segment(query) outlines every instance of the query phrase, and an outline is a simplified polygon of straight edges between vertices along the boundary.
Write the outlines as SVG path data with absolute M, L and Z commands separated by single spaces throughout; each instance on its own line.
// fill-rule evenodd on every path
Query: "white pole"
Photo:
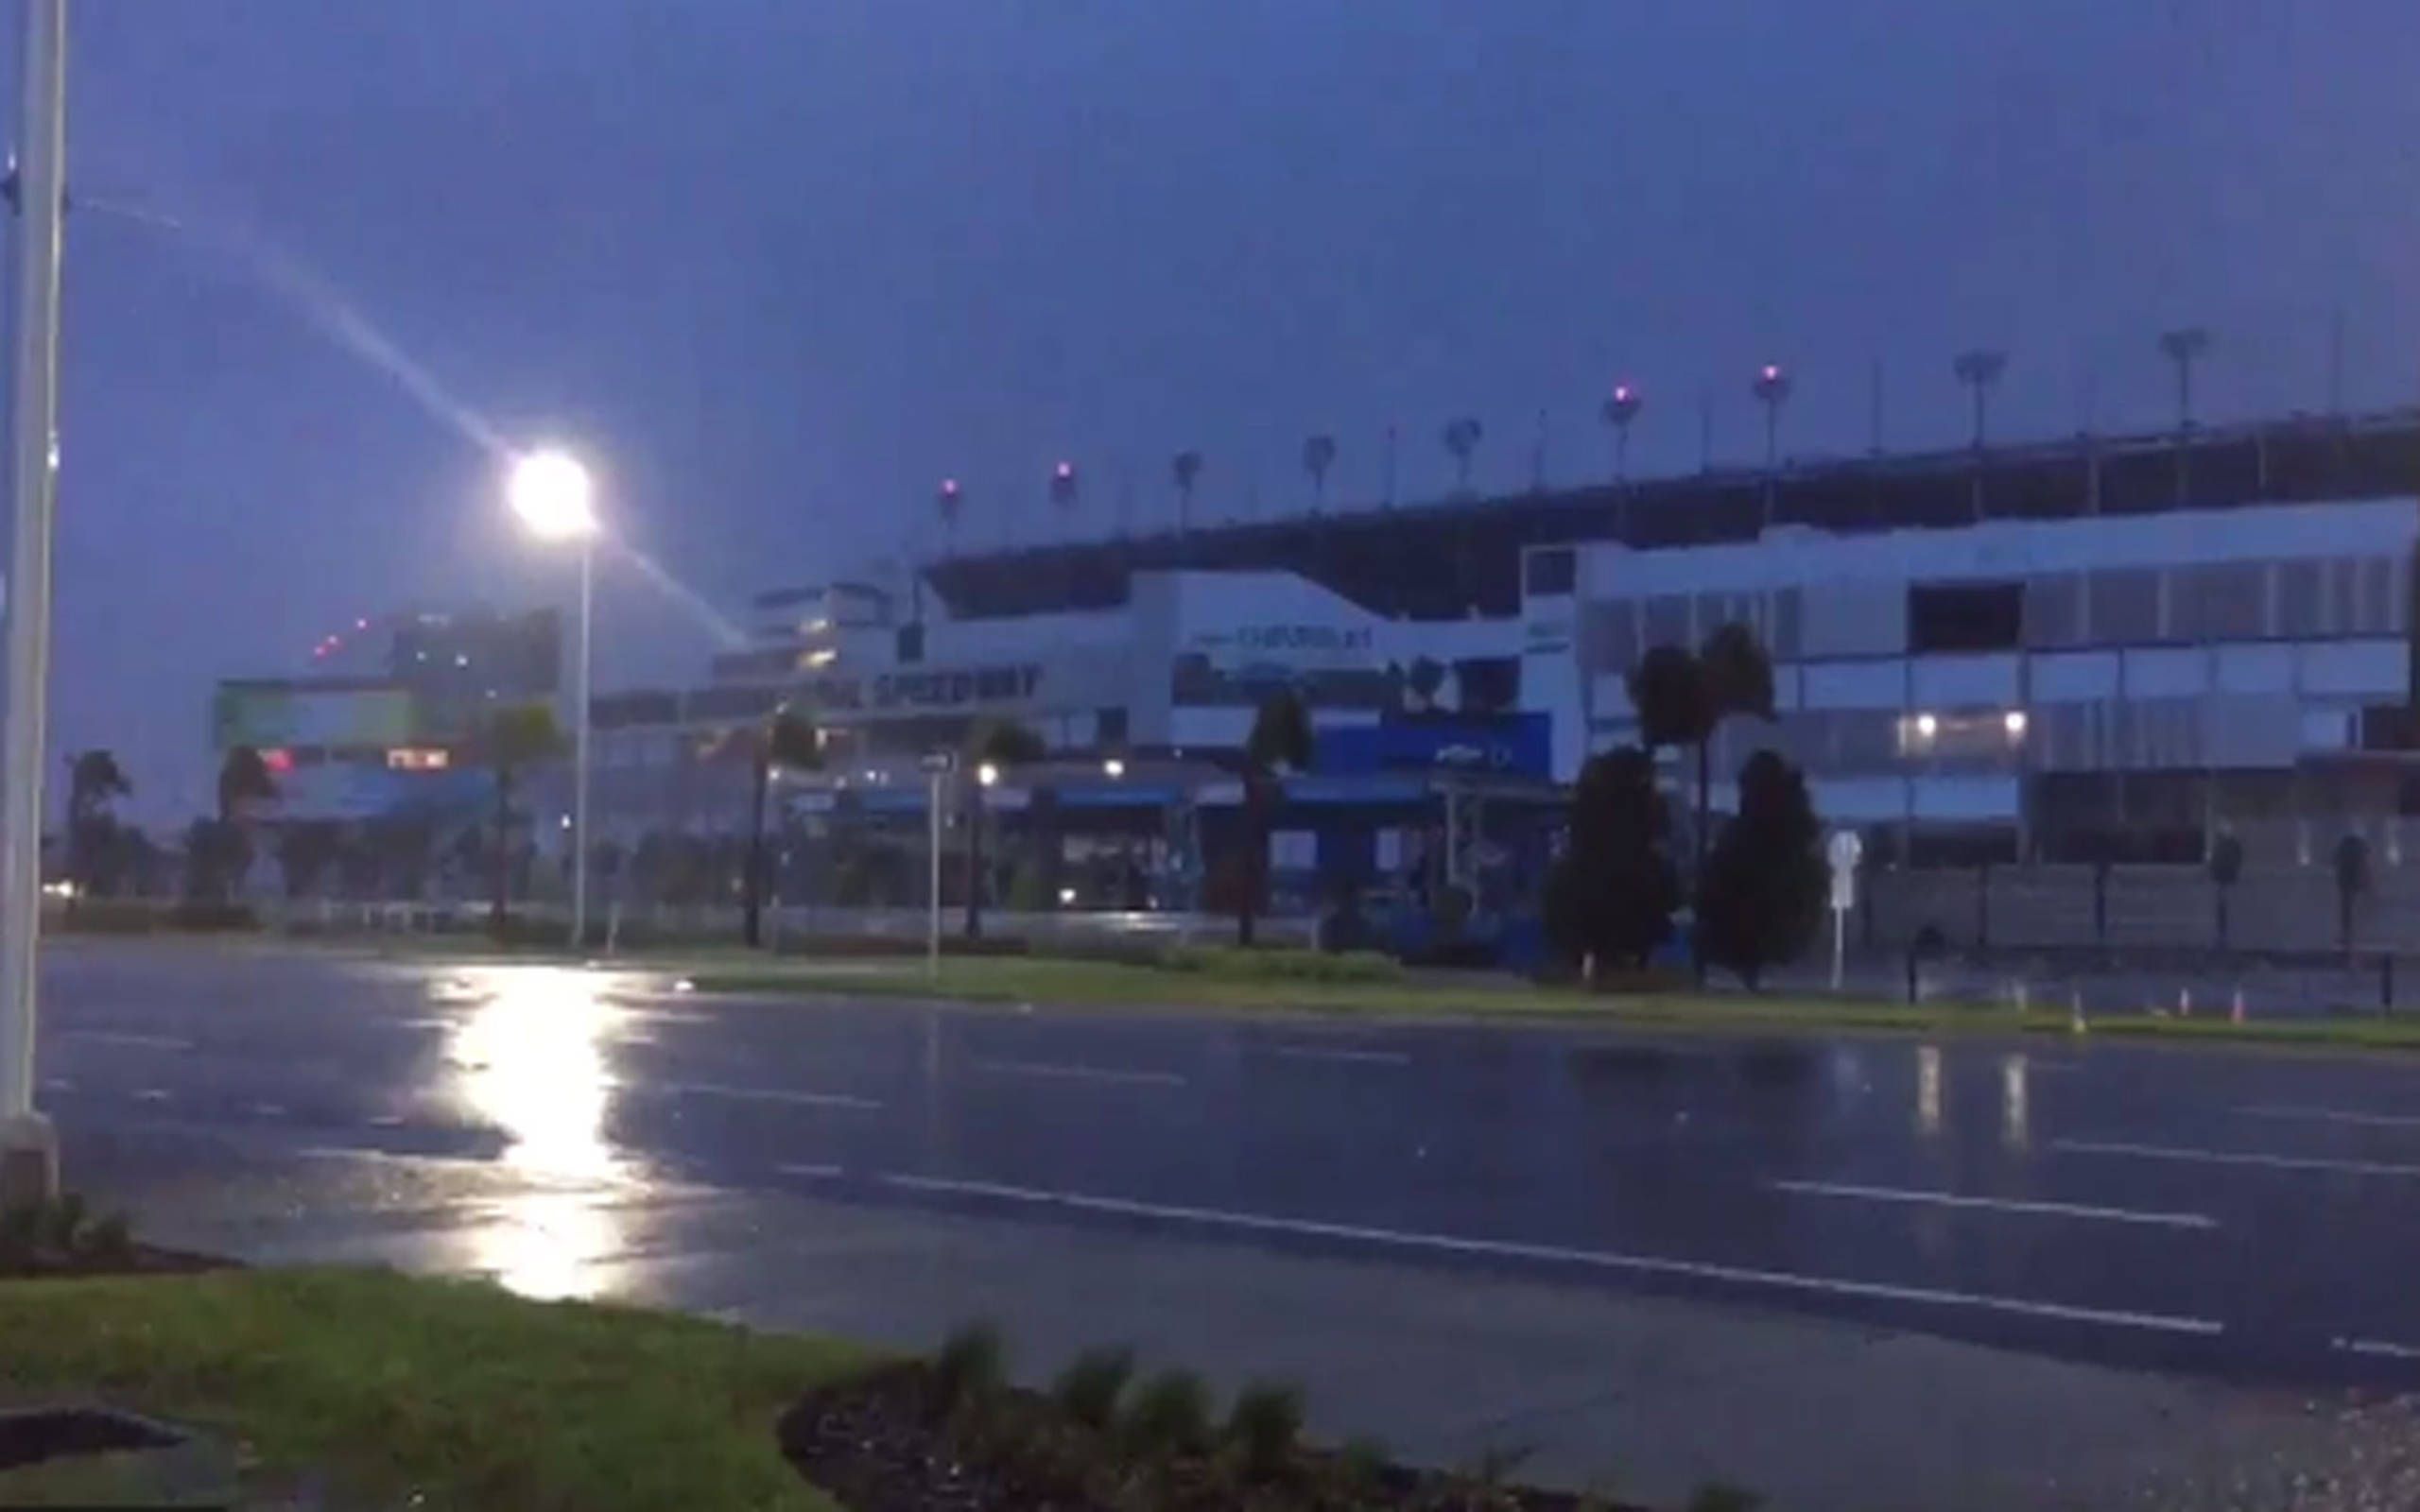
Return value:
M 583 950 L 586 931 L 589 833 L 590 706 L 592 699 L 591 637 L 593 618 L 594 531 L 581 536 L 579 551 L 579 600 L 575 675 L 576 697 L 575 734 L 573 898 L 570 943 L 575 953 Z
M 927 954 L 928 973 L 935 981 L 939 978 L 942 932 L 942 875 L 943 770 L 937 766 L 929 775 L 929 831 Z
M 65 0 L 26 0 L 17 154 L 16 337 L 11 423 L 13 523 L 6 613 L 5 795 L 0 800 L 0 1202 L 47 1196 L 56 1187 L 56 1136 L 33 1107 L 42 818 L 43 810 L 53 527 L 56 499 L 59 301 L 63 210 Z
M 1846 911 L 1837 905 L 1832 908 L 1833 935 L 1831 990 L 1837 994 L 1843 988 L 1844 933 Z

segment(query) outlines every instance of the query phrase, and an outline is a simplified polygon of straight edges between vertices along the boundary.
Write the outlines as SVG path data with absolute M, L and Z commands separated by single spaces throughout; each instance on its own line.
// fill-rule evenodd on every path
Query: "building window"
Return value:
M 1095 721 L 1097 743 L 1103 747 L 1115 747 L 1124 745 L 1128 739 L 1128 712 L 1123 706 L 1099 708 L 1097 712 Z
M 925 659 L 925 626 L 921 623 L 910 623 L 900 626 L 896 632 L 896 661 L 903 665 L 917 664 Z
M 1998 651 L 2017 648 L 2022 636 L 2024 595 L 2022 583 L 1998 583 L 1914 585 L 1908 590 L 1908 640 L 1910 653 Z
M 1576 554 L 1571 547 L 1554 547 L 1530 551 L 1526 561 L 1526 592 L 1530 596 L 1570 595 L 1576 589 Z

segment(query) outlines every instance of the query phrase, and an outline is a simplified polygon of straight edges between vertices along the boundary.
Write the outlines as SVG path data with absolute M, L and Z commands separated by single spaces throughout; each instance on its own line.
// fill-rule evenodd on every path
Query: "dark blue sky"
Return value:
M 505 434 L 572 438 L 605 469 L 615 524 L 717 601 L 854 564 L 929 527 L 930 485 L 944 471 L 966 477 L 975 540 L 1041 525 L 1044 468 L 1063 452 L 1086 467 L 1085 522 L 1101 529 L 1127 477 L 1136 509 L 1165 514 L 1168 452 L 1201 448 L 1206 514 L 1300 506 L 1299 438 L 1338 435 L 1337 493 L 1374 493 L 1385 424 L 1401 421 L 1406 491 L 1436 492 L 1449 478 L 1437 426 L 1463 411 L 1487 422 L 1480 482 L 1520 481 L 1543 405 L 1553 476 L 1604 469 L 1596 400 L 1617 374 L 1648 390 L 1634 457 L 1652 470 L 1695 465 L 1697 390 L 1714 385 L 1723 451 L 1755 451 L 1747 369 L 1771 355 L 1799 375 L 1784 441 L 1797 451 L 1863 444 L 1869 362 L 1885 363 L 1893 444 L 1940 443 L 1964 423 L 1948 354 L 1976 342 L 2013 350 L 1995 425 L 2005 434 L 2157 422 L 2169 401 L 2152 334 L 2186 320 L 2216 329 L 2204 409 L 2214 418 L 2323 404 L 2330 310 L 2347 312 L 2349 399 L 2404 404 L 2420 389 L 2420 15 L 2408 0 L 78 0 L 70 112 L 76 191 L 188 221 L 178 234 L 94 209 L 70 225 L 56 738 L 119 748 L 156 815 L 203 801 L 208 683 L 219 674 L 301 670 L 315 638 L 361 613 L 414 602 L 519 601 L 571 582 L 500 522 L 491 460 L 245 268 L 244 247 L 310 268 Z M 605 681 L 691 676 L 708 644 L 663 597 L 625 570 L 606 578 Z

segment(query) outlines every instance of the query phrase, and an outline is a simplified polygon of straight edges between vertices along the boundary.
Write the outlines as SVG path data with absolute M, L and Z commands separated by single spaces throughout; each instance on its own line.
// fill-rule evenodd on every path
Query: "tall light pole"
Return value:
M 5 610 L 8 680 L 5 730 L 5 797 L 0 797 L 0 1206 L 50 1197 L 57 1186 L 56 1132 L 33 1107 L 41 847 L 46 734 L 52 543 L 56 499 L 60 272 L 63 224 L 65 0 L 27 0 L 25 10 L 14 203 L 17 217 L 15 318 L 11 424 L 13 529 Z
M 1973 481 L 1973 511 L 1978 521 L 1982 517 L 1984 507 L 1984 484 L 1983 455 L 1986 444 L 1987 407 L 1989 391 L 2005 370 L 2007 356 L 2003 351 L 1976 349 L 1959 353 L 1953 360 L 1953 375 L 1972 391 L 1972 445 L 1975 455 L 1975 472 Z
M 510 507 L 532 535 L 544 541 L 575 543 L 579 551 L 579 618 L 575 655 L 573 885 L 570 943 L 577 951 L 586 939 L 588 854 L 591 842 L 589 816 L 590 720 L 594 586 L 594 546 L 598 527 L 593 506 L 593 482 L 579 460 L 561 450 L 542 449 L 523 455 L 513 465 L 508 488 Z
M 1789 377 L 1777 364 L 1768 363 L 1759 368 L 1751 390 L 1765 408 L 1767 438 L 1766 480 L 1764 494 L 1765 524 L 1771 524 L 1774 510 L 1774 495 L 1778 467 L 1778 420 L 1781 409 L 1790 394 L 1792 385 Z
M 1616 485 L 1626 486 L 1628 481 L 1627 455 L 1630 427 L 1643 405 L 1643 395 L 1630 382 L 1616 383 L 1604 404 L 1601 412 L 1603 421 L 1614 431 L 1614 477 Z
M 2176 442 L 2177 496 L 2181 502 L 2187 491 L 2187 445 L 2194 423 L 2192 416 L 2192 370 L 2195 363 L 2208 351 L 2212 339 L 2207 328 L 2196 326 L 2167 331 L 2158 338 L 2161 352 L 2175 367 L 2177 375 L 2178 424 Z

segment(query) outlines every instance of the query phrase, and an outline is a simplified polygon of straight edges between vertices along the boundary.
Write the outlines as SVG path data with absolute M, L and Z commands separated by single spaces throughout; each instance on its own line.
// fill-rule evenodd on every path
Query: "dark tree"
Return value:
M 980 938 L 984 863 L 983 850 L 985 809 L 981 767 L 989 765 L 998 773 L 1040 761 L 1046 752 L 1043 741 L 1027 726 L 1011 721 L 992 721 L 976 728 L 965 754 L 966 770 L 961 773 L 968 833 L 964 934 L 967 939 Z
M 227 902 L 240 890 L 252 860 L 252 845 L 243 826 L 231 819 L 205 817 L 195 819 L 185 833 L 184 900 L 194 902 Z
M 766 812 L 769 791 L 777 769 L 818 770 L 823 765 L 820 733 L 807 722 L 786 710 L 777 710 L 762 727 L 751 731 L 752 796 L 743 885 L 743 943 L 752 950 L 761 944 L 761 914 L 768 875 L 765 843 Z
M 1263 699 L 1245 742 L 1243 778 L 1247 833 L 1237 904 L 1237 944 L 1247 948 L 1254 943 L 1256 919 L 1266 896 L 1269 833 L 1273 814 L 1282 796 L 1282 773 L 1306 771 L 1312 764 L 1313 740 L 1308 712 L 1292 690 L 1281 690 Z
M 1736 621 L 1716 627 L 1701 649 L 1697 659 L 1704 703 L 1704 721 L 1697 741 L 1696 822 L 1693 836 L 1695 868 L 1703 871 L 1710 840 L 1710 745 L 1723 720 L 1734 715 L 1751 715 L 1770 722 L 1773 716 L 1773 684 L 1772 663 L 1751 629 Z
M 1821 833 L 1802 774 L 1771 750 L 1759 750 L 1744 764 L 1739 774 L 1739 807 L 1711 853 L 1697 888 L 1696 950 L 1701 961 L 1733 970 L 1751 990 L 1757 988 L 1766 969 L 1796 959 L 1818 930 L 1828 884 Z
M 278 835 L 276 857 L 283 877 L 286 898 L 296 901 L 313 892 L 320 876 L 338 859 L 340 841 L 337 825 L 324 819 L 288 822 Z
M 1651 647 L 1627 676 L 1627 688 L 1638 717 L 1641 743 L 1650 756 L 1660 748 L 1696 746 L 1711 725 L 1709 697 L 1699 662 L 1686 648 L 1668 644 Z
M 67 802 L 67 875 L 77 885 L 67 902 L 72 913 L 81 893 L 108 896 L 116 892 L 126 852 L 114 809 L 115 799 L 132 794 L 131 784 L 111 752 L 95 748 L 71 757 Z
M 491 929 L 501 936 L 507 928 L 514 868 L 514 849 L 511 843 L 512 797 L 519 776 L 529 766 L 555 757 L 563 744 L 551 710 L 543 703 L 500 706 L 491 713 L 477 732 L 477 756 L 491 769 L 494 797 L 493 842 L 487 857 L 492 869 Z
M 2340 838 L 2333 854 L 2333 866 L 2339 903 L 2341 948 L 2349 959 L 2353 950 L 2353 921 L 2356 900 L 2370 890 L 2370 850 L 2367 841 L 2360 834 L 2348 833 Z
M 1608 962 L 1643 966 L 1672 933 L 1671 918 L 1681 897 L 1670 844 L 1670 814 L 1656 786 L 1653 762 L 1638 747 L 1625 747 L 1590 759 L 1574 788 L 1566 847 L 1547 879 L 1545 921 L 1551 939 L 1566 958 L 1580 964 L 1593 985 Z
M 2231 894 L 2240 878 L 2245 859 L 2241 840 L 2230 831 L 2214 837 L 2207 861 L 2207 868 L 2214 889 L 2216 918 L 2215 941 L 2221 951 L 2230 947 L 2230 915 Z

